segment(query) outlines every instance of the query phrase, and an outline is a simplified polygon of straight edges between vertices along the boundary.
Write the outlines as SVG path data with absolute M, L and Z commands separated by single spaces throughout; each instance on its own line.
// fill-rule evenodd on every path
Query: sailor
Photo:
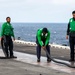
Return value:
M 75 39 L 75 11 L 73 11 L 72 14 L 73 17 L 69 20 L 67 31 L 66 39 L 68 39 L 68 35 L 69 37 L 70 49 L 70 61 L 74 61 L 74 51 Z
M 15 39 L 13 28 L 10 22 L 11 22 L 11 18 L 9 16 L 8 18 L 7 16 L 6 21 L 7 22 L 3 23 L 1 33 L 1 40 L 4 40 L 3 44 L 4 42 L 4 51 L 6 55 L 7 58 L 10 58 L 8 57 L 12 58 L 16 58 L 13 54 L 13 45 L 12 36 L 14 41 Z
M 43 50 L 47 50 L 50 55 L 50 48 L 49 44 L 50 36 L 50 31 L 46 28 L 42 28 L 44 29 L 39 29 L 37 32 L 36 37 L 37 49 L 36 47 L 37 55 L 37 62 L 40 62 L 41 51 L 41 47 Z M 47 62 L 51 62 L 51 60 L 48 56 L 47 54 Z

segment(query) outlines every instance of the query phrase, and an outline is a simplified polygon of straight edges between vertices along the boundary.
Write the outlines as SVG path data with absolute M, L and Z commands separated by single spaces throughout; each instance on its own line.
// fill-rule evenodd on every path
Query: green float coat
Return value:
M 71 18 L 70 21 L 70 32 L 75 31 L 75 22 L 73 18 Z
M 38 42 L 42 47 L 44 45 L 42 41 L 43 40 L 45 40 L 45 46 L 49 43 L 50 37 L 50 32 L 48 30 L 48 33 L 46 33 L 45 37 L 42 32 L 42 29 L 40 29 L 37 31 L 37 35 L 36 36 L 38 40 Z
M 9 37 L 9 35 L 14 37 L 14 35 L 13 28 L 11 24 L 7 22 L 6 22 L 2 25 L 1 36 L 1 37 L 5 35 L 8 35 Z

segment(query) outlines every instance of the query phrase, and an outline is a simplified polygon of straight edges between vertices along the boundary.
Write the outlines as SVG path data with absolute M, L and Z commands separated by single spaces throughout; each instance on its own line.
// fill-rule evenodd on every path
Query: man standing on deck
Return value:
M 74 51 L 75 39 L 75 11 L 72 12 L 73 18 L 70 19 L 68 24 L 67 33 L 66 39 L 68 39 L 68 34 L 69 36 L 70 49 L 71 50 L 70 53 L 70 61 L 74 61 Z
M 6 21 L 2 26 L 1 37 L 1 41 L 3 38 L 4 42 L 4 52 L 7 58 L 10 58 L 8 57 L 12 58 L 16 58 L 13 54 L 13 42 L 11 37 L 13 37 L 13 40 L 15 40 L 14 31 L 13 33 L 13 28 L 10 22 L 12 20 L 10 19 L 12 18 L 8 17 L 7 16 Z M 9 55 L 9 53 L 10 53 L 10 54 Z
M 39 29 L 37 32 L 36 37 L 37 49 L 36 47 L 37 51 L 37 62 L 40 62 L 41 50 L 41 48 L 48 51 L 49 55 L 50 53 L 50 45 L 49 47 L 50 34 L 49 30 L 46 28 L 42 28 L 44 29 Z M 47 62 L 51 62 L 51 60 L 48 56 L 47 54 Z

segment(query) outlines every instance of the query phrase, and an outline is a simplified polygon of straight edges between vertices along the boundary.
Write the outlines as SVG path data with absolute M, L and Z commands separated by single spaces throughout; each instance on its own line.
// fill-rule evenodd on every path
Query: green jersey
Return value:
M 14 37 L 14 35 L 13 28 L 11 24 L 7 22 L 6 22 L 2 25 L 1 36 L 1 37 L 5 35 Z
M 70 32 L 75 31 L 75 22 L 73 18 L 71 18 L 69 22 L 70 22 Z
M 48 31 L 49 32 L 44 35 L 43 34 L 42 29 L 39 29 L 37 32 L 36 36 L 39 44 L 42 46 L 45 45 L 45 46 L 48 45 L 50 38 L 50 32 Z M 44 45 L 43 40 L 45 40 L 45 44 Z

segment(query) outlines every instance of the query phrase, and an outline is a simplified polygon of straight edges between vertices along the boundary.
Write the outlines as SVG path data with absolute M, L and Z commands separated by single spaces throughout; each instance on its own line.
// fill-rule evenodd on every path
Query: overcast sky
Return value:
M 0 0 L 0 22 L 4 22 L 6 17 L 9 16 L 12 18 L 12 22 L 46 22 L 50 23 L 61 22 L 67 23 L 70 17 L 71 19 L 72 15 L 73 14 L 71 14 L 74 9 L 75 11 L 75 0 Z

